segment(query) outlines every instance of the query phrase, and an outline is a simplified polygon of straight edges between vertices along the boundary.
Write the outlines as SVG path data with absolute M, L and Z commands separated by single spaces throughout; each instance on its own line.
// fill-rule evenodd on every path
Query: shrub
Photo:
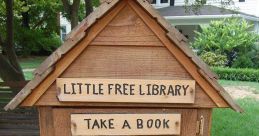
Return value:
M 213 67 L 212 70 L 218 75 L 220 79 L 231 80 L 247 81 L 258 82 L 259 82 L 259 69 L 248 69 L 232 68 L 227 68 L 217 67 Z
M 253 47 L 259 39 L 259 35 L 255 33 L 250 31 L 251 27 L 253 26 L 243 19 L 235 18 L 228 18 L 223 20 L 217 21 L 212 21 L 208 27 L 206 27 L 202 28 L 201 32 L 196 32 L 195 42 L 191 43 L 191 44 L 194 49 L 198 51 L 198 55 L 200 55 L 206 52 L 212 52 L 223 55 L 226 55 L 228 60 L 227 66 L 231 67 L 233 63 L 238 57 L 238 56 L 242 56 L 245 55 L 251 51 Z M 241 58 L 239 59 L 243 59 L 245 58 Z M 244 64 L 239 64 L 242 65 Z
M 233 68 L 250 68 L 254 67 L 253 60 L 252 62 L 252 57 L 248 55 L 241 55 L 243 56 L 238 56 L 237 59 L 235 59 L 232 65 Z
M 202 53 L 200 56 L 202 60 L 206 63 L 211 66 L 225 66 L 225 65 L 227 61 L 227 57 L 223 55 L 218 54 L 211 52 L 204 52 L 206 53 Z

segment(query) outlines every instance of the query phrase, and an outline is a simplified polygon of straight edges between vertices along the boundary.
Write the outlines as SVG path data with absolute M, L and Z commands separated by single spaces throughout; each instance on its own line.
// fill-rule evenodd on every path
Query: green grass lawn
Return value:
M 230 109 L 214 109 L 213 113 L 212 132 L 212 136 L 259 136 L 259 101 L 257 100 L 247 98 L 242 100 L 238 100 L 239 105 L 246 111 L 243 113 L 237 113 Z
M 43 62 L 46 57 L 45 56 L 41 57 L 37 57 L 39 56 L 35 57 L 23 58 L 19 59 L 19 61 L 21 65 L 22 69 L 33 69 L 37 67 Z
M 27 71 L 29 72 L 24 72 L 24 75 L 26 80 L 30 80 L 33 79 L 34 75 L 33 76 L 33 71 Z
M 38 67 L 46 58 L 45 56 L 41 57 L 37 57 L 39 56 L 35 57 L 23 58 L 19 59 L 19 61 L 21 65 L 22 69 L 34 69 Z M 26 80 L 31 80 L 33 77 L 33 71 L 25 71 L 24 73 Z

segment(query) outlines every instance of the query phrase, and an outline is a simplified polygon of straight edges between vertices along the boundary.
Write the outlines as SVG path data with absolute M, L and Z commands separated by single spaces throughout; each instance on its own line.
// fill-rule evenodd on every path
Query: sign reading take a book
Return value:
M 59 101 L 87 102 L 123 102 L 146 103 L 194 103 L 195 95 L 195 80 L 151 80 L 129 79 L 99 79 L 77 78 L 58 78 L 56 81 L 58 89 L 58 97 Z
M 181 114 L 173 114 L 168 114 L 71 114 L 71 131 L 73 136 L 92 135 L 180 135 L 181 118 Z

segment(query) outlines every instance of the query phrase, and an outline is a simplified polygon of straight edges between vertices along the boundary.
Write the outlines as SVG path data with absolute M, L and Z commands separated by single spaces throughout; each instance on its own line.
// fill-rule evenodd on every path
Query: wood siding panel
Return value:
M 162 47 L 153 47 L 119 46 L 89 46 L 79 57 L 78 59 L 74 61 L 72 65 L 62 74 L 61 78 L 106 78 L 117 79 L 115 78 L 124 79 L 143 79 L 172 80 L 194 80 L 187 72 L 171 54 L 166 48 Z M 52 85 L 36 104 L 37 105 L 48 105 L 59 106 L 63 105 L 72 106 L 70 105 L 79 106 L 101 106 L 99 105 L 108 106 L 145 106 L 152 107 L 150 106 L 161 107 L 181 107 L 179 106 L 188 107 L 214 107 L 216 106 L 206 94 L 205 94 L 197 83 L 196 88 L 195 104 L 137 104 L 115 103 L 72 103 L 68 102 L 64 103 L 59 102 L 56 96 L 56 83 L 53 83 Z
M 198 109 L 198 114 L 196 115 L 198 115 L 197 119 L 199 119 L 202 115 L 204 118 L 204 123 L 203 136 L 210 136 L 212 121 L 212 109 Z
M 160 41 L 150 29 L 129 6 L 126 6 L 102 31 L 95 39 L 91 44 L 94 45 L 127 45 L 140 46 L 138 45 L 147 46 L 163 46 L 163 45 Z
M 39 112 L 40 128 L 40 136 L 54 136 L 54 132 L 55 130 L 53 124 L 53 111 L 52 107 L 40 107 L 38 108 Z

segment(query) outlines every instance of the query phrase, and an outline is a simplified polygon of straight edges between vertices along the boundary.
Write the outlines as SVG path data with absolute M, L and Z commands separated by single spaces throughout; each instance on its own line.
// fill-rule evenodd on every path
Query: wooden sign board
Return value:
M 92 135 L 148 135 L 180 135 L 181 118 L 181 114 L 71 114 L 71 131 L 73 136 Z
M 58 89 L 58 97 L 59 101 L 70 102 L 120 102 L 143 103 L 194 103 L 195 95 L 195 80 L 151 80 L 129 79 L 97 79 L 75 78 L 58 78 L 56 81 Z

